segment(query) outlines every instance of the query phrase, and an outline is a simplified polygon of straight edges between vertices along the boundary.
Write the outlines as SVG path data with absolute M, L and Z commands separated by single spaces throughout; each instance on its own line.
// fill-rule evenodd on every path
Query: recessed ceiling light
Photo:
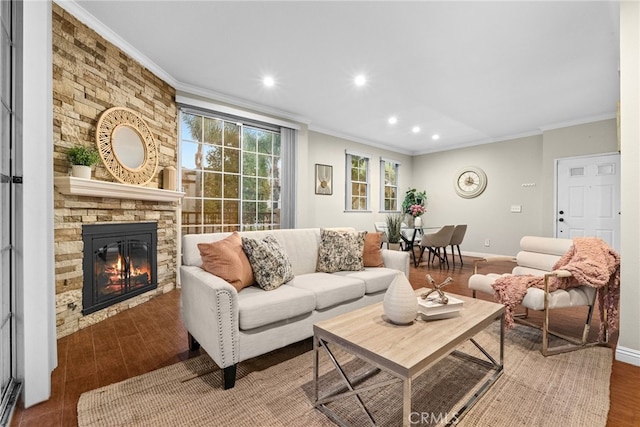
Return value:
M 437 134 L 433 134 L 435 135 L 432 135 L 432 139 L 435 140 L 439 140 L 440 138 L 441 137 Z
M 397 122 L 397 118 L 394 116 L 393 116 L 389 118 L 388 121 L 389 124 L 396 124 Z
M 265 76 L 263 80 L 263 84 L 268 87 L 273 87 L 275 83 L 275 81 L 273 77 L 269 76 Z
M 419 126 L 415 126 L 412 128 L 412 132 L 415 133 L 419 133 L 421 129 L 420 128 Z
M 355 77 L 354 81 L 357 87 L 358 86 L 364 86 L 366 83 L 366 77 L 363 75 L 359 75 Z

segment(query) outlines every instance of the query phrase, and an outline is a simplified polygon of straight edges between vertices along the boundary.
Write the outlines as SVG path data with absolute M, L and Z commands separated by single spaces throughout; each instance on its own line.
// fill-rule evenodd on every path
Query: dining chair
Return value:
M 379 222 L 374 222 L 374 227 L 376 232 L 381 232 L 382 234 L 382 238 L 381 247 L 386 244 L 388 249 L 388 241 L 387 230 L 387 226 L 386 222 L 383 221 Z
M 455 254 L 454 247 L 457 247 L 458 254 L 460 261 L 462 267 L 463 261 L 460 250 L 460 246 L 459 246 L 462 242 L 466 233 L 467 228 L 467 224 L 460 224 L 455 226 L 451 239 L 450 243 L 453 265 L 455 268 Z
M 447 254 L 447 247 L 450 243 L 454 229 L 454 225 L 445 225 L 434 233 L 424 234 L 421 239 L 420 244 L 420 256 L 418 260 L 415 264 L 416 268 L 420 264 L 425 250 L 429 250 L 428 259 L 428 263 L 431 263 L 432 258 L 438 257 L 441 267 L 443 262 L 449 267 L 449 264 Z M 443 252 L 441 256 L 441 248 Z

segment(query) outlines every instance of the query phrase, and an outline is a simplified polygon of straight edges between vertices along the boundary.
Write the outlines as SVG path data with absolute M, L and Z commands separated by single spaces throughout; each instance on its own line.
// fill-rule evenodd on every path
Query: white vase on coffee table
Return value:
M 408 324 L 413 322 L 417 314 L 418 304 L 417 298 L 411 285 L 403 272 L 398 272 L 385 294 L 383 305 L 384 312 L 389 321 L 396 324 Z

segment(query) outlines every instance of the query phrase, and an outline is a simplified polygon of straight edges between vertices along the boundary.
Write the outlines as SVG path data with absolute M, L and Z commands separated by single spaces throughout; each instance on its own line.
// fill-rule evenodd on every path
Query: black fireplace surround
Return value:
M 83 261 L 83 315 L 89 314 L 148 291 L 157 288 L 157 222 L 147 223 L 128 223 L 83 225 L 82 232 L 84 246 Z

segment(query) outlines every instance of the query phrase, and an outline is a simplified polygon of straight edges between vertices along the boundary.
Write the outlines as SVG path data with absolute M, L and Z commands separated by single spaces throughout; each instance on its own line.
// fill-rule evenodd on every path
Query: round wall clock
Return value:
M 487 183 L 487 178 L 485 173 L 482 169 L 475 167 L 466 167 L 457 172 L 454 178 L 454 187 L 458 196 L 465 198 L 473 198 L 478 196 L 485 190 Z

